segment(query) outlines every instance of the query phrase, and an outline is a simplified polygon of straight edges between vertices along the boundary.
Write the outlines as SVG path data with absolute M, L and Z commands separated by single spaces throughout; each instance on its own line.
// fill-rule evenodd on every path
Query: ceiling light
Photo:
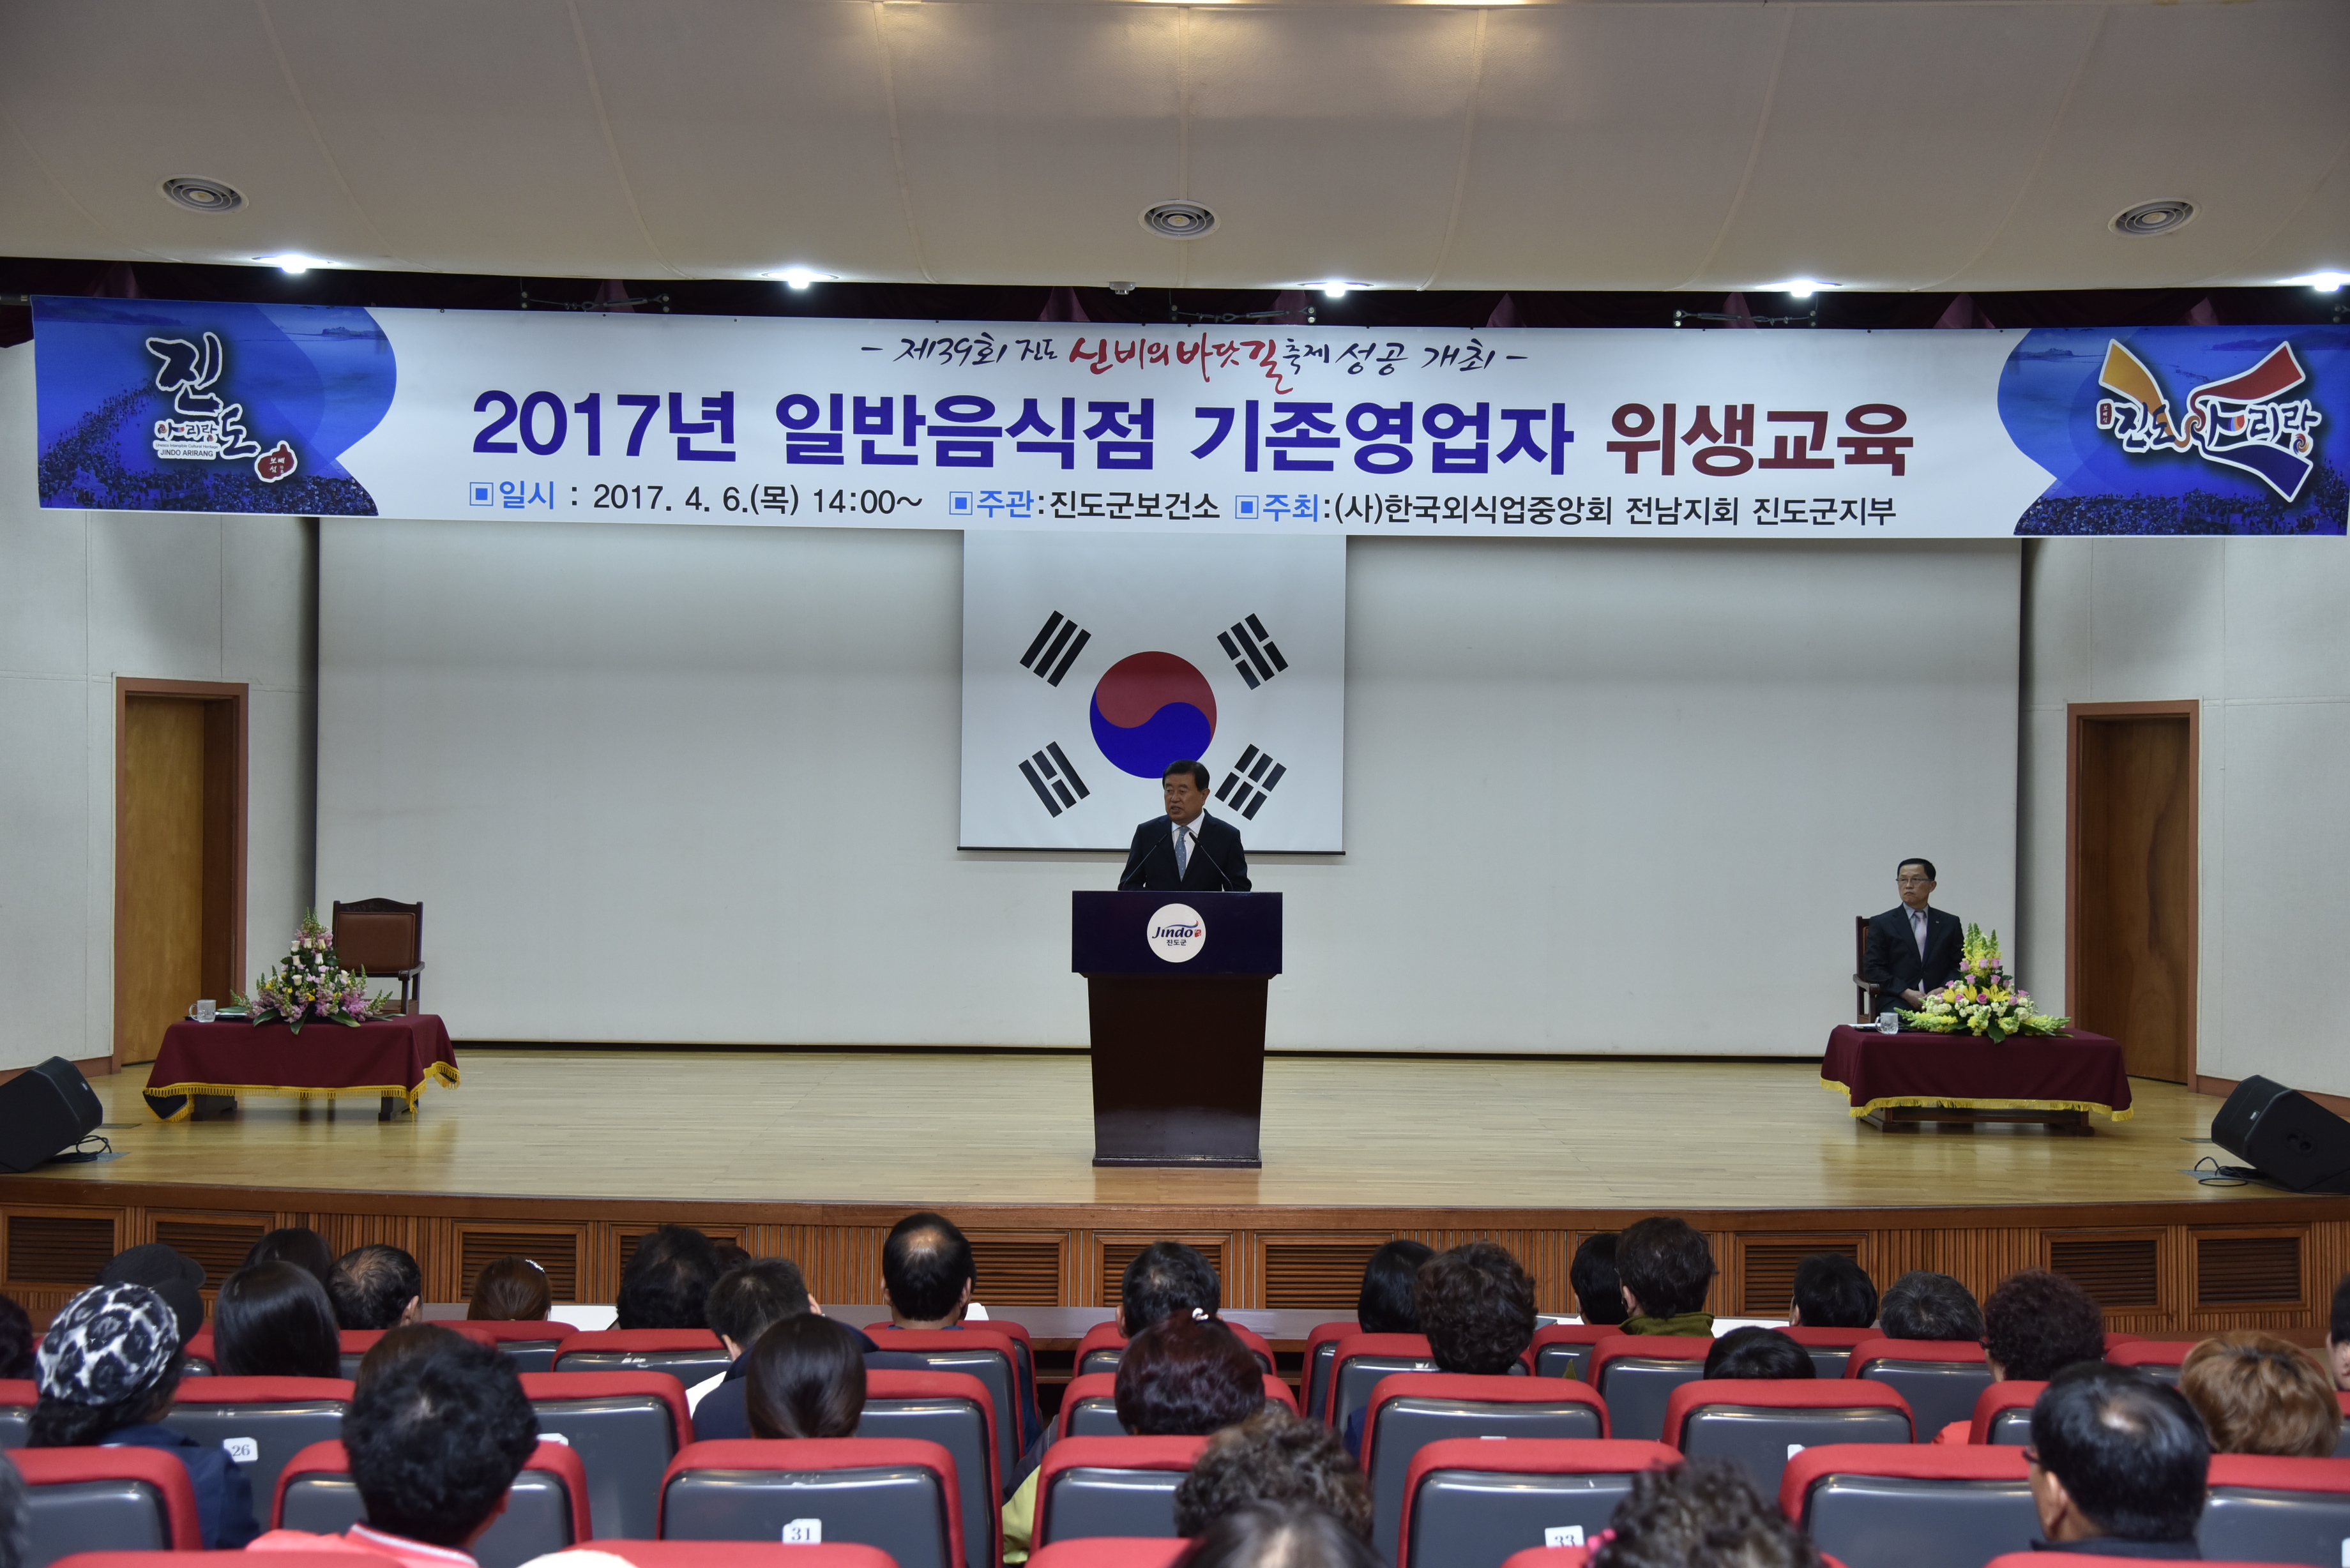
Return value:
M 1140 214 L 1139 222 L 1149 231 L 1168 238 L 1185 240 L 1201 237 L 1212 231 L 1217 222 L 1215 214 L 1202 204 L 1188 201 L 1176 201 L 1154 204 Z
M 2316 291 L 2324 293 L 2335 293 L 2341 290 L 2345 283 L 2350 283 L 2350 274 L 2336 272 L 2321 272 L 2292 280 L 2293 282 L 2305 284 Z
M 208 213 L 231 212 L 242 206 L 244 199 L 239 192 L 224 182 L 196 177 L 176 177 L 162 181 L 158 190 L 165 198 L 188 210 Z
M 2142 203 L 2126 210 L 2116 216 L 2110 225 L 2116 232 L 2126 235 L 2147 236 L 2169 233 L 2185 225 L 2195 215 L 2196 208 L 2185 200 L 2167 200 Z
M 785 284 L 789 287 L 795 290 L 806 289 L 817 281 L 833 281 L 834 275 L 826 274 L 803 267 L 793 266 L 767 275 Z
M 255 257 L 256 261 L 264 265 L 274 265 L 288 275 L 302 275 L 315 265 L 325 265 L 305 256 L 294 253 L 279 255 Z
M 1811 298 L 1821 287 L 1826 286 L 1808 278 L 1798 278 L 1789 281 L 1783 287 L 1790 297 L 1800 300 Z
M 1347 296 L 1352 286 L 1343 281 L 1326 281 L 1320 286 L 1324 297 L 1331 299 L 1339 299 Z

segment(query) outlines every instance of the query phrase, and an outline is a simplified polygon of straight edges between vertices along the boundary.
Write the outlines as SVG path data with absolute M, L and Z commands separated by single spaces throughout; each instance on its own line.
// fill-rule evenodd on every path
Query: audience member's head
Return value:
M 0 1378 L 21 1380 L 33 1378 L 35 1340 L 26 1311 L 12 1297 L 0 1293 Z
M 736 1241 L 721 1240 L 713 1241 L 713 1249 L 719 1263 L 721 1273 L 754 1261 L 749 1251 Z
M 621 1330 L 705 1328 L 707 1297 L 720 1272 L 715 1247 L 702 1231 L 683 1225 L 663 1225 L 643 1238 L 625 1265 L 616 1297 L 616 1326 Z
M 1709 1284 L 1717 1271 L 1704 1238 L 1685 1221 L 1674 1217 L 1651 1217 L 1629 1225 L 1617 1238 L 1616 1263 L 1629 1315 L 1655 1319 L 1667 1319 L 1703 1311 Z
M 99 1271 L 96 1282 L 102 1285 L 130 1284 L 144 1286 L 159 1294 L 172 1308 L 182 1345 L 202 1329 L 205 1312 L 200 1292 L 207 1278 L 203 1265 L 162 1243 L 146 1243 L 130 1248 L 110 1259 Z
M 355 1249 L 338 1260 L 326 1285 L 340 1328 L 358 1331 L 390 1329 L 421 1319 L 421 1273 L 414 1257 L 402 1249 L 386 1244 L 369 1244 Z
M 518 1254 L 505 1254 L 484 1264 L 476 1277 L 466 1314 L 467 1320 L 526 1322 L 546 1320 L 553 1305 L 551 1286 L 545 1270 L 530 1258 Z
M 2204 1504 L 2210 1448 L 2200 1420 L 2182 1395 L 2135 1369 L 2091 1361 L 2058 1372 L 2034 1405 L 2031 1423 L 2030 1480 L 2043 1534 L 2054 1544 L 2102 1537 L 2141 1542 L 2192 1542 Z
M 371 1528 L 435 1546 L 463 1547 L 482 1532 L 502 1511 L 508 1488 L 536 1446 L 538 1425 L 512 1360 L 498 1350 L 438 1329 L 422 1350 L 387 1363 L 359 1386 L 340 1427 L 351 1473 Z
M 2068 1366 L 2103 1358 L 2105 1351 L 2103 1313 L 2080 1287 L 2063 1276 L 2045 1270 L 2031 1269 L 2012 1274 L 1995 1288 L 1981 1308 L 1986 1352 L 1994 1378 L 2044 1382 Z
M 861 1341 L 856 1332 L 819 1315 L 805 1313 L 778 1319 L 762 1333 L 752 1348 L 746 1372 L 745 1413 L 753 1436 L 764 1438 L 846 1438 L 855 1435 L 866 1399 L 867 1384 Z
M 36 1355 L 37 1397 L 26 1446 L 36 1448 L 95 1446 L 121 1428 L 156 1420 L 168 1407 L 180 1378 L 182 1362 L 176 1316 L 163 1297 L 148 1287 L 132 1284 L 99 1285 L 78 1294 L 54 1317 Z
M 1191 1318 L 1197 1313 L 1213 1318 L 1221 1308 L 1221 1283 L 1214 1267 L 1201 1252 L 1183 1243 L 1162 1241 L 1145 1248 L 1128 1263 L 1122 1277 L 1118 1323 L 1128 1337 L 1171 1317 Z
M 1713 1342 L 1705 1361 L 1704 1376 L 1707 1380 L 1778 1380 L 1815 1378 L 1817 1370 L 1807 1351 L 1787 1335 L 1773 1329 L 1750 1325 L 1734 1330 Z
M 214 1309 L 214 1357 L 220 1374 L 234 1376 L 296 1376 L 334 1378 L 341 1376 L 337 1320 L 327 1292 L 315 1277 L 294 1262 L 272 1262 L 244 1267 L 223 1282 Z
M 1758 1490 L 1742 1466 L 1731 1460 L 1691 1459 L 1671 1467 L 1648 1469 L 1633 1476 L 1630 1490 L 1613 1513 L 1608 1531 L 1589 1554 L 1591 1568 L 1815 1568 L 1820 1560 L 1815 1547 Z
M 720 1336 L 731 1356 L 741 1357 L 774 1323 L 810 1312 L 813 1302 L 799 1267 L 788 1259 L 755 1260 L 723 1273 L 710 1293 L 707 1314 L 710 1328 Z
M 1872 1280 L 1853 1258 L 1835 1251 L 1807 1255 L 1798 1264 L 1794 1279 L 1790 1315 L 1791 1327 L 1866 1329 L 1876 1323 L 1878 1306 L 1877 1293 Z
M 247 1267 L 265 1262 L 290 1262 L 312 1274 L 323 1287 L 328 1285 L 338 1262 L 324 1236 L 307 1227 L 284 1227 L 268 1231 L 251 1245 L 243 1264 Z
M 1880 1305 L 1878 1324 L 1886 1337 L 1899 1339 L 1981 1342 L 1984 1336 L 1981 1313 L 1972 1294 L 1950 1275 L 1917 1270 L 1899 1277 L 1884 1293 Z
M 1477 1240 L 1436 1255 L 1420 1267 L 1413 1293 L 1419 1321 L 1440 1370 L 1456 1374 L 1497 1375 L 1507 1372 L 1532 1341 L 1535 1327 L 1533 1281 L 1508 1250 L 1492 1241 Z
M 442 1324 L 420 1321 L 386 1331 L 363 1355 L 354 1375 L 355 1389 L 364 1391 L 375 1378 L 390 1367 L 433 1358 L 449 1341 L 464 1338 Z
M 1172 1317 L 1136 1334 L 1124 1350 L 1116 1375 L 1114 1396 L 1118 1418 L 1128 1433 L 1139 1436 L 1194 1436 L 1210 1434 L 1245 1420 L 1264 1400 L 1263 1373 L 1253 1354 L 1221 1322 Z
M 2328 1337 L 2326 1343 L 2328 1358 L 2337 1389 L 2350 1389 L 2350 1274 L 2345 1274 L 2337 1284 L 2331 1303 Z
M 0 1568 L 26 1568 L 31 1555 L 29 1496 L 20 1472 L 4 1455 L 0 1455 Z
M 1604 1325 L 1620 1324 L 1627 1314 L 1622 1297 L 1622 1282 L 1617 1269 L 1617 1232 L 1605 1232 L 1587 1235 L 1577 1247 L 1570 1263 L 1569 1282 L 1576 1298 L 1579 1315 L 1586 1324 Z
M 1365 1266 L 1357 1303 L 1357 1327 L 1365 1334 L 1409 1334 L 1420 1332 L 1414 1300 L 1415 1281 L 1419 1266 L 1435 1254 L 1432 1248 L 1415 1241 L 1401 1239 L 1388 1241 L 1376 1250 Z
M 2311 1354 L 2277 1336 L 2255 1331 L 2233 1331 L 2208 1339 L 2190 1351 L 2182 1365 L 2178 1388 L 2202 1418 L 2213 1453 L 2331 1458 L 2341 1435 L 2344 1417 L 2331 1379 Z
M 1195 1538 L 1227 1513 L 1251 1503 L 1308 1504 L 1328 1512 L 1365 1542 L 1372 1535 L 1372 1507 L 1366 1479 L 1335 1431 L 1321 1422 L 1302 1417 L 1270 1399 L 1244 1421 L 1218 1433 L 1195 1462 L 1175 1493 L 1176 1534 Z
M 907 1216 L 893 1228 L 884 1245 L 882 1258 L 884 1300 L 889 1305 L 892 1323 L 902 1328 L 921 1329 L 951 1326 L 960 1323 L 976 1288 L 975 1265 L 969 1242 L 958 1227 L 940 1214 L 924 1211 Z
M 1333 1514 L 1308 1504 L 1253 1503 L 1238 1507 L 1221 1516 L 1175 1559 L 1172 1568 L 1382 1568 L 1382 1560 L 1370 1545 Z

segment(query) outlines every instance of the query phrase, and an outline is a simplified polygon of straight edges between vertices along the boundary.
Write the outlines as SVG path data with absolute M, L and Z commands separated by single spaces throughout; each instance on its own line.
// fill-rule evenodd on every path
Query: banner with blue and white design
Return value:
M 965 535 L 960 846 L 968 848 L 1126 849 L 1138 823 L 1162 814 L 1161 778 L 1169 763 L 1188 757 L 1211 771 L 1209 812 L 1239 826 L 1248 850 L 1338 852 L 1343 846 L 1345 539 L 1336 536 L 1094 535 L 999 530 Z
M 35 304 L 41 504 L 134 510 L 1029 530 L 1101 533 L 1957 538 L 2060 534 L 2343 535 L 2350 506 L 2350 327 L 1872 332 L 1484 329 L 910 322 L 320 307 L 41 296 Z

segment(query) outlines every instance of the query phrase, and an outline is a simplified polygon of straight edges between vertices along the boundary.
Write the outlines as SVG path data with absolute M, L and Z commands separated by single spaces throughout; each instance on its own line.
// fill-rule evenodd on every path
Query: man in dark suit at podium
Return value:
M 1877 985 L 1879 1012 L 1922 1007 L 1926 994 L 1956 979 L 1962 958 L 1963 925 L 1956 917 L 1929 906 L 1936 884 L 1933 863 L 1914 857 L 1898 863 L 1896 879 L 1901 904 L 1869 921 L 1863 975 Z
M 1185 759 L 1170 763 L 1162 778 L 1166 815 L 1139 826 L 1118 888 L 1158 890 L 1246 891 L 1252 889 L 1239 829 L 1206 814 L 1210 771 L 1200 762 Z

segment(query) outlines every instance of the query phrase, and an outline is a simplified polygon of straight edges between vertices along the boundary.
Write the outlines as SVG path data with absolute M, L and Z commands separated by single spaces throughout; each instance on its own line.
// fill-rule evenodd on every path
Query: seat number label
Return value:
M 1549 1547 L 1579 1547 L 1585 1544 L 1584 1529 L 1579 1525 L 1546 1527 L 1544 1531 L 1544 1546 Z
M 822 1522 L 818 1518 L 801 1518 L 788 1521 L 781 1531 L 781 1542 L 787 1544 L 821 1544 L 823 1540 Z
M 259 1456 L 259 1447 L 257 1439 L 248 1437 L 232 1437 L 222 1439 L 222 1446 L 230 1459 L 237 1463 L 249 1464 L 257 1462 Z

